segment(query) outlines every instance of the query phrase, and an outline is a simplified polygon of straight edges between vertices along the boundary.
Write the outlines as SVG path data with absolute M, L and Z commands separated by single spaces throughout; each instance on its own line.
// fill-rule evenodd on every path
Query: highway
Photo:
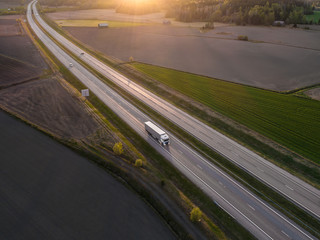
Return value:
M 87 53 L 80 55 L 84 51 L 72 43 L 59 34 L 44 22 L 38 14 L 36 17 L 42 27 L 58 41 L 76 55 L 80 56 L 83 61 L 124 89 L 132 95 L 189 133 L 220 154 L 236 164 L 254 176 L 303 208 L 314 216 L 320 219 L 320 191 L 312 186 L 264 159 L 257 154 L 229 138 L 220 133 L 193 117 L 133 82 L 128 79 Z
M 218 205 L 237 221 L 245 227 L 255 236 L 259 239 L 315 239 L 314 237 L 270 206 L 261 200 L 219 169 L 202 157 L 188 146 L 175 137 L 172 133 L 168 132 L 172 144 L 168 147 L 163 147 L 150 137 L 149 137 L 144 128 L 143 122 L 150 120 L 156 122 L 144 114 L 131 104 L 125 100 L 97 78 L 54 43 L 49 37 L 40 30 L 33 20 L 31 12 L 31 5 L 36 2 L 34 1 L 28 5 L 27 18 L 32 29 L 39 38 L 57 58 L 64 65 L 82 82 L 110 108 L 160 153 L 173 165 L 206 193 Z M 80 55 L 81 51 L 77 52 L 81 58 L 88 60 L 92 58 L 88 54 Z M 59 38 L 61 37 L 57 32 L 51 32 L 52 36 Z M 39 15 L 35 14 L 36 19 L 40 22 L 42 21 Z M 117 73 L 112 72 L 105 76 L 108 77 L 113 74 L 117 77 Z M 126 85 L 133 85 L 133 83 L 128 79 Z M 95 62 L 103 68 L 106 67 L 101 63 Z M 72 51 L 72 42 L 68 48 Z M 69 63 L 73 63 L 73 67 L 69 67 Z M 37 13 L 34 6 L 33 11 Z

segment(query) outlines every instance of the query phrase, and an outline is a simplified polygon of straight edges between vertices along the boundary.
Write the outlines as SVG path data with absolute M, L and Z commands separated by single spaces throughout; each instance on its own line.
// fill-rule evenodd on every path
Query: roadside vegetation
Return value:
M 264 135 L 311 160 L 320 165 L 320 102 L 312 99 L 304 98 L 293 93 L 287 94 L 269 91 L 247 86 L 232 83 L 169 69 L 139 63 L 135 63 L 134 66 L 141 71 L 164 84 L 188 96 L 193 99 L 202 103 L 216 111 L 231 118 Z
M 115 85 L 111 81 L 104 79 L 108 84 L 114 88 L 128 100 L 132 101 L 152 117 L 160 120 L 166 128 L 173 132 L 179 137 L 189 140 L 191 141 L 187 142 L 193 146 L 235 178 L 265 200 L 284 213 L 299 224 L 306 228 L 318 237 L 317 229 L 319 228 L 319 222 L 289 201 L 260 182 L 244 171 L 205 146 L 191 136 L 187 134 L 150 109 L 140 102 L 134 99 Z M 114 60 L 106 57 L 80 44 L 73 39 L 49 19 L 44 16 L 46 20 L 52 27 L 70 40 L 74 42 L 88 52 L 107 64 L 131 77 L 135 80 L 143 84 L 147 87 L 152 88 L 158 93 L 179 105 L 185 107 L 189 111 L 191 108 L 191 113 L 204 118 L 207 120 L 213 121 L 215 126 L 221 127 L 222 130 L 227 132 L 230 131 L 235 136 L 240 136 L 256 149 L 260 150 L 269 156 L 278 158 L 289 166 L 293 165 L 295 171 L 305 172 L 311 182 L 316 182 L 319 177 L 319 174 L 308 167 L 300 163 L 292 162 L 292 157 L 281 153 L 251 136 L 249 136 L 238 130 L 232 127 L 226 123 L 207 115 L 181 99 L 177 98 L 171 94 L 166 93 L 163 89 L 156 87 L 156 84 L 145 81 L 146 75 L 141 76 L 137 71 L 132 72 L 125 64 L 121 64 Z M 167 181 L 163 179 L 159 182 L 161 186 L 167 186 Z M 204 211 L 202 204 L 197 204 L 198 200 L 193 199 L 193 201 Z M 125 130 L 127 137 L 130 132 Z M 212 217 L 212 212 L 208 215 Z M 304 223 L 308 224 L 307 228 Z M 96 73 L 98 76 L 103 77 Z M 217 217 L 214 213 L 213 215 Z
M 308 23 L 305 15 L 311 14 L 315 8 L 315 6 L 312 2 L 297 0 L 284 0 L 280 1 L 272 0 L 250 0 L 246 1 L 238 0 L 230 0 L 226 1 L 210 0 L 199 1 L 181 0 L 183 1 L 167 2 L 167 17 L 173 17 L 180 21 L 188 22 L 195 21 L 216 21 L 220 22 L 235 23 L 239 25 L 251 24 L 256 25 L 271 25 L 275 20 L 279 21 L 283 21 L 289 24 Z
M 136 0 L 132 1 L 120 0 L 81 0 L 77 1 L 71 0 L 40 0 L 41 4 L 48 7 L 44 12 L 64 11 L 71 7 L 73 10 L 78 9 L 82 9 L 115 8 L 116 12 L 136 15 L 152 13 L 158 12 L 162 10 L 166 11 L 166 17 L 173 18 L 179 21 L 186 22 L 191 22 L 198 21 L 211 23 L 216 22 L 234 23 L 240 25 L 252 24 L 253 25 L 271 25 L 276 21 L 283 21 L 288 24 L 319 24 L 319 19 L 316 12 L 312 12 L 317 9 L 319 3 L 316 1 L 312 2 L 299 0 L 250 0 L 246 1 L 238 0 L 204 0 L 200 1 L 182 0 L 178 1 L 166 0 Z
M 313 14 L 307 15 L 306 16 L 306 21 L 310 24 L 319 24 L 320 26 L 320 9 L 316 11 L 313 11 Z
M 253 239 L 252 235 L 235 221 L 218 206 L 198 188 L 183 176 L 173 167 L 158 153 L 115 114 L 106 106 L 93 94 L 91 93 L 87 100 L 90 105 L 119 131 L 125 135 L 143 155 L 141 158 L 147 158 L 148 161 L 139 159 L 127 165 L 111 163 L 106 157 L 102 148 L 90 145 L 82 146 L 77 143 L 69 143 L 70 146 L 121 178 L 142 197 L 156 209 L 159 213 L 175 231 L 180 239 L 192 239 L 175 220 L 170 212 L 159 200 L 152 192 L 154 191 L 158 192 L 160 187 L 165 193 L 179 205 L 183 205 L 187 199 L 201 208 L 203 212 L 208 214 L 206 220 L 197 225 L 202 228 L 209 239 L 225 239 L 225 233 L 228 238 L 233 239 Z M 61 64 L 57 60 L 46 48 L 40 41 L 39 43 L 46 52 L 48 56 L 53 60 L 65 79 L 74 87 L 80 91 L 80 90 L 86 87 L 70 73 L 68 69 Z M 183 192 L 186 198 L 184 199 L 177 193 Z M 136 167 L 137 172 L 133 172 L 130 166 Z M 118 153 L 119 143 L 114 151 Z M 189 211 L 185 213 L 189 219 Z M 211 226 L 207 229 L 205 223 Z M 232 233 L 227 229 L 233 229 Z M 150 190 L 150 185 L 153 186 Z

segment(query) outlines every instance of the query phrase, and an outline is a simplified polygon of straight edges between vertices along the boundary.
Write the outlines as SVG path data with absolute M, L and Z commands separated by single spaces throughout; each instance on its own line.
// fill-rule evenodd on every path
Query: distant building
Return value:
M 162 23 L 165 25 L 167 25 L 171 24 L 171 21 L 166 19 L 165 20 L 164 19 Z
M 272 25 L 275 26 L 285 26 L 285 22 L 283 21 L 274 21 Z
M 98 28 L 108 28 L 109 24 L 108 26 L 108 23 L 99 23 L 98 26 Z

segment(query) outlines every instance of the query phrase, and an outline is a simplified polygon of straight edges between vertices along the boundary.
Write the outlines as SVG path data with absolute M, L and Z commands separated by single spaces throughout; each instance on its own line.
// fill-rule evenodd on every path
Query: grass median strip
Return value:
M 194 202 L 200 205 L 208 215 L 214 219 L 214 223 L 219 227 L 212 227 L 216 235 L 221 236 L 225 235 L 218 229 L 224 229 L 222 230 L 229 233 L 226 235 L 232 239 L 253 239 L 252 235 L 215 204 L 199 189 L 183 176 L 146 142 L 115 114 L 98 98 L 92 93 L 88 99 L 93 106 L 113 125 L 122 133 L 131 140 L 138 149 L 143 149 L 143 155 L 152 160 L 154 165 L 153 168 L 161 171 L 162 178 L 171 181 L 183 191 L 190 199 L 194 199 Z M 189 238 L 180 227 L 176 225 L 169 212 L 166 212 L 163 206 L 159 205 L 150 192 L 145 190 L 135 181 L 129 178 L 124 172 L 112 165 L 107 164 L 107 168 L 128 181 L 131 181 L 129 185 L 133 188 L 161 213 L 172 228 L 176 230 L 178 229 L 179 236 L 183 239 L 187 239 Z M 47 56 L 52 58 L 59 70 L 63 75 L 66 80 L 79 90 L 85 87 L 77 78 L 50 53 L 43 43 L 38 40 L 39 44 L 46 52 Z M 89 153 L 80 149 L 77 143 L 74 147 L 83 154 L 86 155 L 102 166 L 106 166 L 104 162 L 101 162 L 102 157 L 98 151 L 90 146 L 88 149 Z M 228 232 L 227 229 L 233 229 L 233 232 Z M 211 225 L 213 224 L 210 220 Z
M 316 220 L 315 222 L 313 218 L 310 219 L 308 214 L 306 214 L 294 205 L 295 204 L 288 205 L 288 200 L 280 196 L 272 190 L 268 189 L 266 192 L 262 191 L 261 190 L 265 189 L 265 185 L 260 183 L 256 180 L 254 180 L 258 183 L 262 185 L 258 186 L 260 185 L 255 186 L 251 186 L 251 190 L 252 189 L 256 188 L 255 191 L 258 191 L 259 195 L 264 195 L 264 197 L 269 196 L 269 197 L 274 195 L 269 195 L 269 190 L 274 193 L 276 195 L 273 198 L 277 199 L 277 197 L 281 197 L 278 200 L 274 201 L 274 202 L 267 198 L 269 202 L 270 202 L 282 211 L 287 212 L 283 210 L 286 209 L 286 206 L 290 206 L 289 208 L 293 207 L 295 211 L 289 210 L 289 212 L 295 212 L 294 215 L 297 216 L 302 216 L 304 217 L 303 222 L 311 223 L 316 222 L 312 225 L 319 226 L 317 221 Z M 224 160 L 226 165 L 227 166 L 223 167 L 229 169 L 237 173 L 243 179 L 248 179 L 244 181 L 247 182 L 252 182 L 253 177 L 247 174 L 249 176 L 245 177 L 246 173 L 243 170 L 239 169 L 228 161 Z M 138 106 L 150 115 L 156 118 L 160 116 L 156 113 L 149 109 L 140 102 L 136 100 L 131 100 Z M 105 79 L 109 85 L 117 89 L 117 91 L 127 98 L 128 99 L 132 99 L 132 97 L 119 88 L 109 81 L 110 80 Z M 170 127 L 167 127 L 171 129 L 176 133 L 180 132 L 182 135 L 186 133 L 181 133 L 180 129 L 176 128 L 173 124 L 169 123 L 166 119 L 162 119 L 160 118 L 162 122 L 165 122 L 165 125 Z M 199 143 L 199 145 L 198 149 L 203 148 L 205 153 L 212 156 L 223 159 L 221 156 L 217 155 L 209 149 L 205 149 L 205 145 L 204 147 L 203 144 Z M 186 135 L 185 134 L 184 139 L 191 137 L 187 135 Z M 104 58 L 100 56 L 100 60 Z M 299 220 L 295 219 L 294 220 L 299 222 Z M 276 205 L 281 205 L 281 207 L 280 207 Z M 113 66 L 115 66 L 114 63 Z M 102 77 L 104 76 L 99 76 Z

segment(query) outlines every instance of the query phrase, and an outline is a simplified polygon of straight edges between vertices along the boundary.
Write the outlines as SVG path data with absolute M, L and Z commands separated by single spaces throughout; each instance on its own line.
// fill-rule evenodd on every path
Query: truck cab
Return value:
M 160 144 L 165 145 L 169 145 L 169 138 L 167 134 L 163 134 L 162 136 L 161 134 L 160 143 Z

